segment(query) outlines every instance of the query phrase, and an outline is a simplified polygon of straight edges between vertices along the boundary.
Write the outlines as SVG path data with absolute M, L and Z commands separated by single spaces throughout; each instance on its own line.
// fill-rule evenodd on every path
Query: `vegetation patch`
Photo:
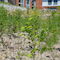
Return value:
M 50 49 L 54 44 L 58 42 L 59 38 L 58 40 L 58 36 L 60 33 L 59 34 L 60 31 L 60 16 L 58 12 L 56 11 L 46 11 L 52 15 L 47 14 L 49 15 L 47 16 L 43 16 L 46 14 L 44 10 L 43 12 L 39 10 L 32 10 L 34 11 L 29 10 L 27 13 L 27 11 L 23 11 L 17 10 L 10 13 L 8 13 L 10 12 L 5 9 L 6 8 L 0 7 L 0 39 L 2 35 L 5 34 L 11 34 L 20 32 L 24 32 L 28 33 L 29 37 L 28 37 L 33 43 L 34 48 L 31 47 L 32 49 L 30 54 L 27 54 L 28 57 L 30 57 L 34 56 L 36 51 L 43 52 L 47 50 L 51 50 Z M 44 18 L 47 17 L 46 19 Z M 19 52 L 18 54 L 20 54 Z M 18 56 L 17 58 L 19 58 Z M 19 35 L 20 37 L 20 34 Z

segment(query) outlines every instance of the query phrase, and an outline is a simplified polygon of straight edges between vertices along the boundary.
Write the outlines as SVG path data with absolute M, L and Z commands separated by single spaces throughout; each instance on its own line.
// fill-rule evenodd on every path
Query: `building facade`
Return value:
M 57 8 L 55 7 L 60 6 L 60 0 L 0 0 L 1 1 L 10 2 L 10 3 L 18 5 L 22 7 L 29 8 L 36 8 L 40 9 L 47 8 Z
M 60 0 L 16 0 L 16 4 L 23 7 L 30 8 L 36 8 L 40 9 L 47 8 L 57 8 L 55 7 L 60 6 Z

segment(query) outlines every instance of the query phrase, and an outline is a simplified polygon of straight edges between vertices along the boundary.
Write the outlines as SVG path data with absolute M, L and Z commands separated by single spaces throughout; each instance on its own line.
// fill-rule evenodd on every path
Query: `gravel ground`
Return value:
M 18 9 L 22 10 L 26 10 L 26 8 L 21 7 L 12 5 L 4 4 L 0 4 L 0 6 L 2 6 L 6 8 L 8 10 L 12 11 Z
M 58 44 L 54 45 L 54 47 L 55 49 L 51 51 L 47 51 L 42 54 L 40 54 L 37 50 L 35 53 L 35 57 L 31 58 L 27 57 L 26 54 L 29 54 L 31 51 L 33 47 L 33 45 L 32 41 L 27 38 L 28 36 L 28 34 L 26 33 L 21 33 L 23 32 L 19 33 L 15 33 L 11 35 L 11 34 L 6 35 L 8 34 L 3 34 L 0 39 L 0 60 L 60 60 L 60 44 Z

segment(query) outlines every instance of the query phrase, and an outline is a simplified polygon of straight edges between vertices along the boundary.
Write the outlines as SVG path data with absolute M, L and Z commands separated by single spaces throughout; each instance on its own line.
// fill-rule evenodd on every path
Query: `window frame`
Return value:
M 27 2 L 28 0 L 26 0 L 26 8 L 30 8 L 30 0 L 29 1 L 29 4 L 27 4 Z
M 59 0 L 54 0 L 54 5 L 57 5 L 58 1 Z
M 48 5 L 52 5 L 52 1 L 54 0 L 48 0 Z
M 19 5 L 22 7 L 24 7 L 24 0 L 19 0 Z

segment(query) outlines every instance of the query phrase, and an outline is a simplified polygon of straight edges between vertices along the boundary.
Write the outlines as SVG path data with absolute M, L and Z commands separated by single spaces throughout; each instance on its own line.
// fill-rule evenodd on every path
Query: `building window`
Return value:
M 54 0 L 54 5 L 56 5 L 58 1 L 59 0 Z
M 48 0 L 48 5 L 52 5 L 52 0 Z
M 29 0 L 27 0 L 27 4 L 29 4 Z
M 24 0 L 19 0 L 19 6 L 24 7 Z
M 57 5 L 58 0 L 48 0 L 48 5 L 53 5 L 51 4 Z
M 29 8 L 30 8 L 30 0 L 26 0 L 26 7 Z
M 32 0 L 32 9 L 35 8 L 36 8 L 36 0 Z

